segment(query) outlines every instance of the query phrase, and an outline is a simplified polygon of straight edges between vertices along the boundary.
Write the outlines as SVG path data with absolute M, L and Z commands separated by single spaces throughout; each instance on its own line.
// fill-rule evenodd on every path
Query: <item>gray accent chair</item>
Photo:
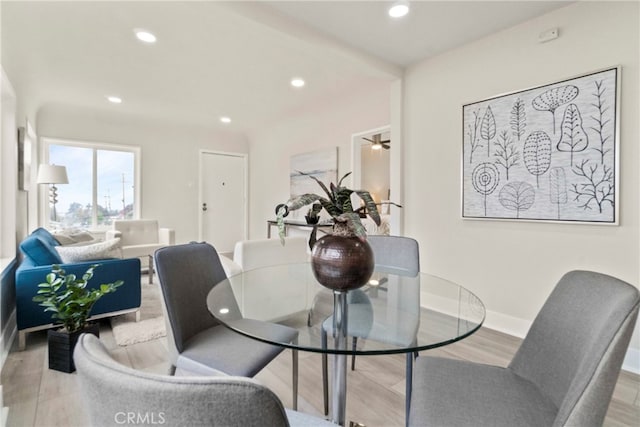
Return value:
M 415 239 L 401 236 L 371 235 L 366 238 L 374 254 L 376 271 L 383 272 L 405 276 L 414 277 L 420 272 L 419 245 Z M 349 293 L 348 333 L 352 338 L 352 348 L 356 349 L 358 337 L 378 339 L 385 339 L 384 332 L 380 337 L 375 336 L 375 331 L 371 327 L 371 304 L 365 292 L 358 290 Z M 411 392 L 411 384 L 413 360 L 418 354 L 406 353 L 406 399 L 405 408 L 408 415 Z M 322 353 L 322 362 L 323 391 L 324 401 L 324 414 L 328 415 L 328 369 L 327 353 Z M 327 341 L 327 334 L 333 334 L 333 321 L 331 316 L 323 322 L 322 339 L 325 346 Z M 406 341 L 413 341 L 418 327 L 417 323 L 412 325 L 403 325 L 406 330 Z M 419 297 L 410 299 L 417 304 L 416 308 L 419 313 Z M 355 371 L 355 353 L 352 357 L 351 369 Z M 416 317 L 416 321 L 420 318 Z
M 216 250 L 208 243 L 192 243 L 161 248 L 155 252 L 154 257 L 163 297 L 168 338 L 169 355 L 172 368 L 190 372 L 199 375 L 214 375 L 219 371 L 235 376 L 253 377 L 278 355 L 284 348 L 258 341 L 244 336 L 228 328 L 216 320 L 209 311 L 206 304 L 207 295 L 214 286 L 227 278 Z M 294 329 L 278 324 L 243 318 L 243 322 L 253 323 L 258 327 L 270 333 L 275 341 L 286 342 L 296 342 L 299 333 Z M 297 350 L 292 350 L 293 368 L 292 377 L 293 398 L 292 402 L 293 408 L 297 410 L 298 380 L 298 357 Z M 231 308 L 239 312 L 235 298 L 232 294 L 227 297 Z
M 562 277 L 536 317 L 526 337 L 508 367 L 504 368 L 450 359 L 422 356 L 417 358 L 409 422 L 413 426 L 499 427 L 528 426 L 536 427 L 549 426 L 602 426 L 638 314 L 640 295 L 635 287 L 608 275 L 586 271 L 572 271 Z
M 284 408 L 280 400 L 272 391 L 249 378 L 228 376 L 218 372 L 218 376 L 168 376 L 142 372 L 122 365 L 114 360 L 98 338 L 90 334 L 82 334 L 74 350 L 74 358 L 84 401 L 89 414 L 91 425 L 95 427 L 106 426 L 120 426 L 124 424 L 182 426 L 304 426 L 330 427 L 334 425 L 319 418 Z

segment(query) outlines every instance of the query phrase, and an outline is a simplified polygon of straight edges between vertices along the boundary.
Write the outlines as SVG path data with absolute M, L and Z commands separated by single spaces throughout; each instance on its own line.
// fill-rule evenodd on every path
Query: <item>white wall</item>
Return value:
M 173 228 L 176 234 L 176 243 L 183 243 L 198 239 L 198 220 L 200 213 L 198 201 L 198 151 L 204 149 L 243 153 L 247 153 L 247 143 L 245 137 L 238 134 L 217 132 L 199 127 L 166 123 L 156 121 L 148 122 L 135 117 L 129 118 L 103 112 L 97 113 L 65 107 L 58 106 L 41 108 L 37 116 L 37 132 L 40 137 L 50 137 L 95 142 L 103 142 L 137 146 L 141 146 L 142 191 L 141 218 L 158 219 L 161 226 Z
M 15 327 L 15 302 L 14 277 L 15 265 L 14 260 L 16 249 L 16 219 L 17 171 L 18 152 L 17 144 L 16 107 L 16 95 L 12 85 L 1 66 L 0 67 L 0 175 L 3 179 L 0 183 L 0 370 L 2 367 L 10 349 Z M 3 417 L 0 410 L 0 422 Z
M 404 90 L 405 234 L 417 238 L 421 245 L 421 267 L 427 271 L 448 278 L 469 288 L 483 300 L 488 311 L 486 325 L 518 334 L 524 333 L 560 276 L 571 269 L 590 269 L 614 275 L 637 286 L 640 280 L 639 221 L 639 134 L 638 130 L 639 70 L 639 5 L 635 2 L 580 2 L 415 65 L 407 70 Z M 461 220 L 460 163 L 463 134 L 461 125 L 462 105 L 496 95 L 556 81 L 615 65 L 622 66 L 620 157 L 620 226 L 614 226 Z M 538 32 L 559 26 L 560 38 L 543 44 L 536 43 Z M 638 352 L 639 342 L 637 329 L 631 347 Z
M 16 94 L 10 81 L 1 66 L 0 68 L 0 95 L 1 99 L 0 110 L 0 171 L 2 178 L 0 185 L 0 199 L 2 203 L 0 210 L 0 259 L 5 258 L 11 259 L 15 256 L 16 240 L 15 226 L 16 222 L 16 211 L 14 203 L 17 192 L 17 162 L 18 158 L 17 139 Z M 4 268 L 6 264 L 0 264 Z
M 324 148 L 339 147 L 338 158 L 338 173 L 339 177 L 350 171 L 351 159 L 351 140 L 352 134 L 388 124 L 390 115 L 390 85 L 356 95 L 352 94 L 329 105 L 322 106 L 293 115 L 280 123 L 249 136 L 249 181 L 250 216 L 249 237 L 253 239 L 266 238 L 266 221 L 275 218 L 274 210 L 276 205 L 287 201 L 289 197 L 289 160 L 292 155 Z

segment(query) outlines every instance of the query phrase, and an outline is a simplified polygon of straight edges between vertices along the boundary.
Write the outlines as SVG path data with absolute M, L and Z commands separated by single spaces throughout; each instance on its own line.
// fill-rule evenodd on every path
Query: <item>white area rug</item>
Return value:
M 143 275 L 141 282 L 142 293 L 141 308 L 141 321 L 135 322 L 135 313 L 131 313 L 111 318 L 111 324 L 114 337 L 117 344 L 123 346 L 149 341 L 161 337 L 166 336 L 165 322 L 162 311 L 160 289 L 158 283 L 148 284 L 148 276 Z

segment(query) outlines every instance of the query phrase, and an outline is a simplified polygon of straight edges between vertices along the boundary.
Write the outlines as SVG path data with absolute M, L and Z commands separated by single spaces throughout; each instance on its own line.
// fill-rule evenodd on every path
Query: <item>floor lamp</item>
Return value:
M 46 164 L 41 164 L 38 171 L 37 182 L 39 184 L 51 184 L 50 191 L 50 202 L 53 207 L 53 221 L 57 221 L 56 207 L 57 199 L 57 189 L 55 184 L 68 184 L 68 180 L 66 168 L 65 166 L 50 165 Z

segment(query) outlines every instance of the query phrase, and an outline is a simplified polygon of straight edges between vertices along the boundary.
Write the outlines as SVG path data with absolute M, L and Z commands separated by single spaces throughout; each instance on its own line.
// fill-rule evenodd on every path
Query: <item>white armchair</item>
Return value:
M 243 277 L 232 278 L 238 273 L 245 272 L 259 268 L 279 265 L 285 263 L 303 263 L 309 261 L 309 251 L 306 236 L 292 236 L 285 238 L 286 244 L 282 245 L 279 239 L 260 239 L 240 241 L 235 244 L 233 261 L 221 255 L 221 262 L 227 276 L 231 278 L 230 282 L 235 294 L 238 298 L 237 302 L 244 315 L 253 319 L 267 321 L 276 321 L 294 312 L 305 310 L 308 304 L 309 296 L 305 281 L 309 277 L 300 277 L 300 286 L 294 291 L 290 291 L 286 284 L 283 284 L 277 276 L 272 276 L 269 271 L 258 271 L 263 284 L 258 288 L 253 287 L 245 288 Z M 241 296 L 249 292 L 253 294 L 258 293 L 264 293 L 264 301 L 267 301 L 275 295 L 284 295 L 288 302 L 279 308 L 267 303 L 251 304 Z
M 285 238 L 286 245 L 282 244 L 279 239 L 261 239 L 238 241 L 235 245 L 232 259 L 223 255 L 219 256 L 227 277 L 231 277 L 241 272 L 257 268 L 275 265 L 285 263 L 300 263 L 309 261 L 309 252 L 307 238 L 303 236 L 291 236 Z
M 304 236 L 285 237 L 285 245 L 282 244 L 279 239 L 261 239 L 240 241 L 236 243 L 233 256 L 233 261 L 244 271 L 251 270 L 257 268 L 276 265 L 284 263 L 301 263 L 309 261 L 307 238 Z
M 157 220 L 115 220 L 113 223 L 113 229 L 108 231 L 105 236 L 107 239 L 116 238 L 120 238 L 121 251 L 123 258 L 140 258 L 142 268 L 148 268 L 149 274 L 149 283 L 152 283 L 153 277 L 153 265 L 152 256 L 157 249 L 167 246 L 175 244 L 175 233 L 173 229 L 167 228 L 160 228 Z

